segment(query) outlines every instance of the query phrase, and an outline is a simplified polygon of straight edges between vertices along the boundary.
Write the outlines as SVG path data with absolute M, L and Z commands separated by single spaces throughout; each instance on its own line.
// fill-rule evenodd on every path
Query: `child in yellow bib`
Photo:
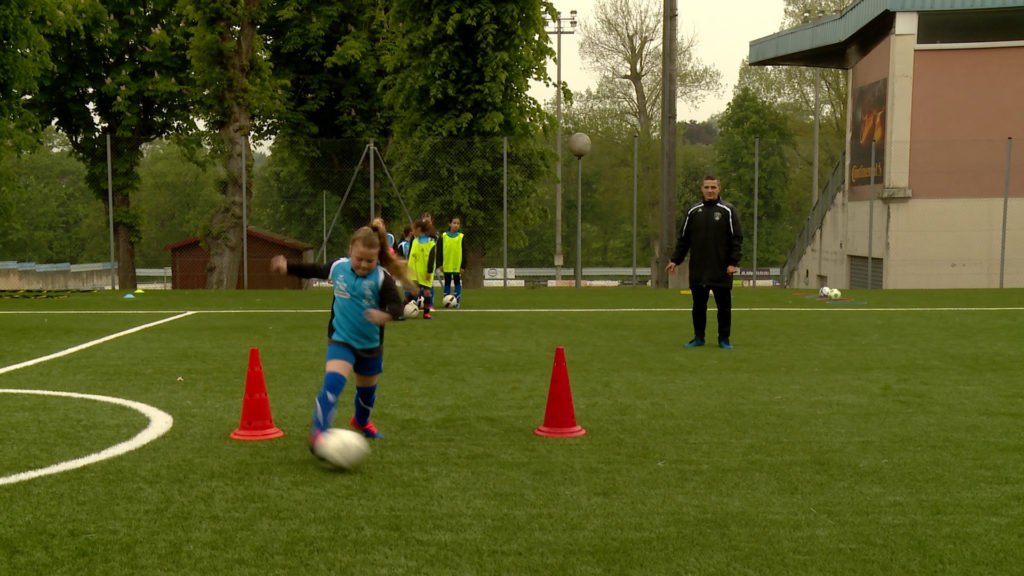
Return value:
M 431 319 L 431 290 L 436 264 L 436 242 L 432 234 L 433 228 L 427 220 L 420 220 L 414 223 L 408 263 L 411 275 L 418 286 L 419 298 L 423 301 L 423 319 Z
M 457 217 L 453 217 L 450 222 L 449 229 L 441 238 L 442 268 L 444 280 L 443 287 L 443 292 L 445 296 L 452 294 L 452 284 L 454 283 L 455 308 L 460 307 L 461 303 L 462 286 L 461 277 L 464 272 L 463 253 L 463 243 L 464 235 L 461 231 L 461 220 Z

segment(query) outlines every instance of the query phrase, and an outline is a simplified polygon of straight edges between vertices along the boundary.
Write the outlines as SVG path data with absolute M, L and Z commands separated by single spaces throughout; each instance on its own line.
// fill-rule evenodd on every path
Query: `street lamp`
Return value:
M 575 288 L 581 288 L 582 264 L 581 256 L 582 252 L 582 157 L 589 153 L 591 146 L 591 140 L 585 133 L 575 133 L 569 139 L 568 144 L 571 152 L 577 157 L 578 171 L 577 211 L 576 246 Z
M 559 12 L 550 23 L 555 27 L 551 29 L 546 29 L 546 33 L 557 35 L 556 62 L 557 73 L 556 104 L 557 131 L 556 136 L 555 224 L 555 250 L 554 261 L 556 280 L 561 280 L 561 268 L 563 264 L 561 223 L 562 219 L 561 213 L 562 205 L 561 197 L 562 123 L 561 101 L 562 99 L 561 60 L 561 35 L 566 34 L 574 34 L 577 23 L 576 17 L 577 11 L 572 9 L 568 18 L 562 17 Z M 566 23 L 570 25 L 570 29 L 563 28 Z

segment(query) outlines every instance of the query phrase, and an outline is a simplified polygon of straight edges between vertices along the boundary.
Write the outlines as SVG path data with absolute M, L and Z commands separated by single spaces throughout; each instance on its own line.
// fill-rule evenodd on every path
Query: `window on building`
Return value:
M 918 44 L 948 44 L 1005 42 L 1024 41 L 1024 9 L 999 9 L 975 11 L 920 12 L 918 18 Z

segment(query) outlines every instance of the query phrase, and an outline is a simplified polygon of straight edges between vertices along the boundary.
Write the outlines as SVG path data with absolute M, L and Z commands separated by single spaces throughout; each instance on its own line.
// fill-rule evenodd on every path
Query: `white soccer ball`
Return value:
M 819 296 L 827 298 L 830 294 L 831 290 L 828 286 L 824 286 L 819 289 Z
M 404 310 L 404 318 L 417 318 L 420 314 L 420 310 L 415 301 L 410 301 L 405 305 Z
M 314 448 L 315 453 L 329 463 L 345 470 L 355 470 L 366 458 L 370 452 L 369 443 L 361 433 L 352 430 L 337 428 L 330 428 L 322 433 Z
M 458 301 L 455 295 L 449 294 L 443 297 L 442 303 L 445 308 L 453 308 L 458 305 Z
M 830 290 L 828 294 L 828 298 L 835 300 L 841 298 L 842 294 L 840 290 L 834 288 Z

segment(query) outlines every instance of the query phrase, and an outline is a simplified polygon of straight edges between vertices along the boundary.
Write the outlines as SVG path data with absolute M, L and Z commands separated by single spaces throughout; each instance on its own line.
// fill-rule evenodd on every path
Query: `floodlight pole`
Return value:
M 867 274 L 867 288 L 871 290 L 873 283 L 873 265 L 872 261 L 873 243 L 873 219 L 874 213 L 873 208 L 874 204 L 875 192 L 874 188 L 875 182 L 876 144 L 876 140 L 872 139 L 871 146 L 871 164 L 869 186 L 869 195 L 868 236 L 867 263 L 868 267 Z
M 563 262 L 562 243 L 562 116 L 561 41 L 562 34 L 574 34 L 577 23 L 576 16 L 578 11 L 572 10 L 568 18 L 563 18 L 559 12 L 552 22 L 554 29 L 545 32 L 557 35 L 556 46 L 556 152 L 555 189 L 555 253 L 554 257 L 555 275 L 556 280 L 561 280 Z M 563 28 L 563 23 L 569 23 L 572 28 L 567 30 Z
M 820 68 L 814 68 L 815 81 L 814 92 L 814 116 L 813 139 L 812 174 L 812 192 L 811 205 L 812 209 L 818 200 L 819 188 L 819 158 L 820 136 L 820 94 L 821 72 Z
M 633 195 L 632 199 L 633 203 L 632 224 L 632 280 L 634 288 L 637 284 L 637 223 L 638 201 L 638 133 L 635 133 L 633 138 L 634 148 L 633 175 Z
M 760 138 L 758 135 L 755 139 L 754 160 L 755 160 L 754 181 L 754 188 L 753 199 L 754 203 L 753 226 L 753 255 L 752 263 L 753 269 L 751 286 L 756 288 L 757 284 L 757 267 L 758 245 L 759 185 L 759 170 Z
M 1007 149 L 1006 160 L 1003 207 L 1001 234 L 1000 267 L 999 288 L 1004 288 L 1005 259 L 1006 247 L 1007 224 L 1008 202 L 1011 177 L 1012 147 L 1013 149 L 1013 138 L 1012 136 L 1007 139 Z
M 653 285 L 658 288 L 669 288 L 669 277 L 665 268 L 671 257 L 675 235 L 675 219 L 677 207 L 676 190 L 676 162 L 677 80 L 677 27 L 678 17 L 676 0 L 664 0 L 663 4 L 662 97 L 661 187 L 660 208 L 659 245 L 655 269 L 651 271 L 655 281 Z
M 243 289 L 248 289 L 248 256 L 247 233 L 248 222 L 247 217 L 248 208 L 247 205 L 247 169 L 246 165 L 247 161 L 246 151 L 248 147 L 248 138 L 243 136 L 243 145 L 241 149 L 242 203 L 242 261 L 243 283 Z
M 326 204 L 326 189 L 322 189 L 322 217 L 323 221 L 322 236 L 322 246 L 326 247 L 327 239 L 327 218 L 326 213 L 327 209 Z M 326 249 L 323 253 L 322 263 L 326 263 Z
M 114 229 L 112 187 L 112 166 L 111 137 L 108 132 L 106 136 L 107 160 L 108 207 L 110 253 L 111 285 L 111 291 L 116 290 L 116 276 L 115 253 Z

